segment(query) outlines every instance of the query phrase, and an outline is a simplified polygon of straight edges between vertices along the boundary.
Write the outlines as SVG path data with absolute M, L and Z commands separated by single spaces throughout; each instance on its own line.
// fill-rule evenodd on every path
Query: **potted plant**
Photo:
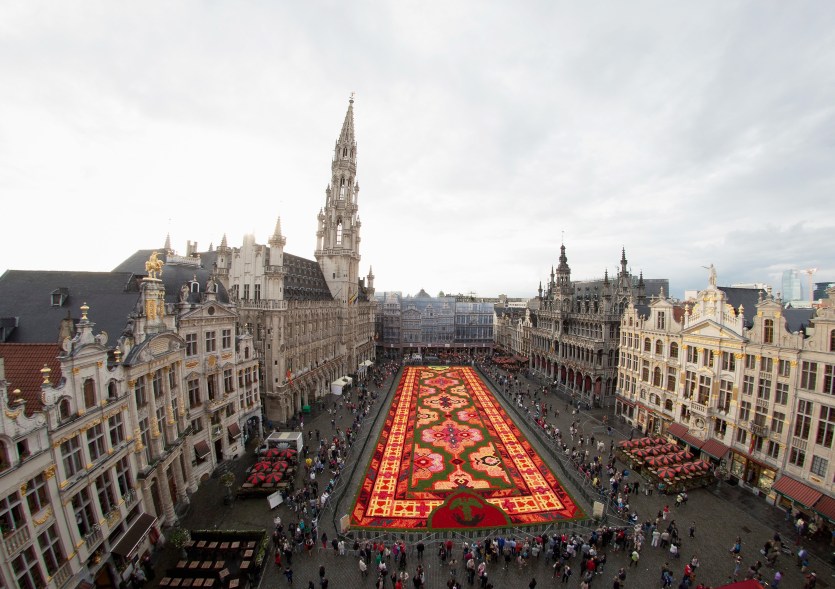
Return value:
M 235 475 L 231 472 L 226 472 L 220 477 L 220 481 L 223 486 L 226 487 L 226 496 L 224 501 L 226 505 L 230 505 L 232 501 L 232 492 L 231 490 L 235 483 Z
M 168 542 L 175 548 L 181 551 L 181 556 L 183 560 L 187 559 L 187 554 L 184 548 L 185 544 L 190 541 L 191 538 L 189 529 L 178 527 L 172 529 L 166 534 Z

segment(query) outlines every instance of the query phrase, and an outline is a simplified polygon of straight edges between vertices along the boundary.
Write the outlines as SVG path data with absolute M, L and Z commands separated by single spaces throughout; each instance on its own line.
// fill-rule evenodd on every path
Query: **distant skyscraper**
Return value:
M 794 302 L 799 302 L 804 301 L 802 284 L 803 286 L 802 273 L 798 270 L 793 269 L 789 270 L 785 270 L 782 275 L 782 300 L 787 304 Z

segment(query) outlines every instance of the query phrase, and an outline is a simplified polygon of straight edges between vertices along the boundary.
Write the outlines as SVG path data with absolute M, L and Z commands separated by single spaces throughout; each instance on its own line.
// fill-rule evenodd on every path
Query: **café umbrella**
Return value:
M 254 485 L 258 485 L 264 482 L 266 475 L 260 472 L 256 472 L 251 474 L 247 477 L 247 482 Z
M 262 461 L 254 464 L 252 468 L 252 472 L 262 472 L 270 470 L 272 467 L 272 463 L 266 461 Z

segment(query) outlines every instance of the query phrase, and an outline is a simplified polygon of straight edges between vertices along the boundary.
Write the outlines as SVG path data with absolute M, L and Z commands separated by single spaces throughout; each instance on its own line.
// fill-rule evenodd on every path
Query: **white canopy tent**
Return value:
M 353 380 L 348 376 L 344 376 L 331 383 L 331 393 L 335 395 L 342 395 L 344 387 L 352 384 Z

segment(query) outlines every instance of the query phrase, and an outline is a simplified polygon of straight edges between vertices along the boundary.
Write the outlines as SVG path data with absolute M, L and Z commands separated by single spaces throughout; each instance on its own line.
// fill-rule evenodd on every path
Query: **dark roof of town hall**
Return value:
M 284 284 L 284 299 L 289 301 L 298 300 L 333 300 L 334 298 L 331 294 L 320 266 L 318 262 L 290 254 L 283 253 L 283 263 L 285 271 Z

